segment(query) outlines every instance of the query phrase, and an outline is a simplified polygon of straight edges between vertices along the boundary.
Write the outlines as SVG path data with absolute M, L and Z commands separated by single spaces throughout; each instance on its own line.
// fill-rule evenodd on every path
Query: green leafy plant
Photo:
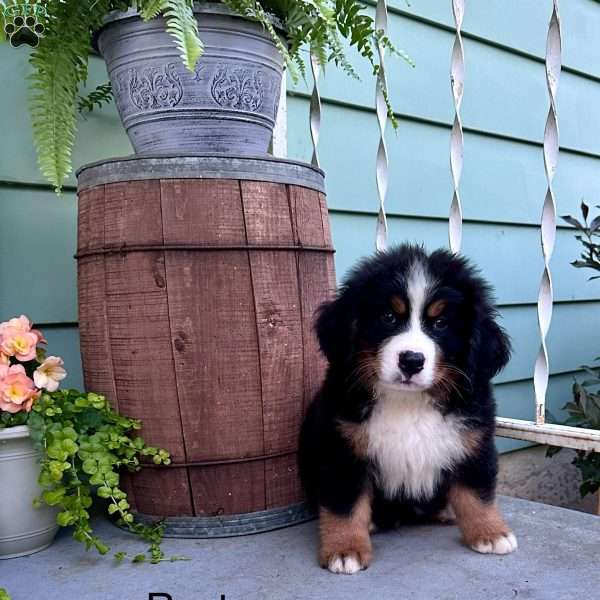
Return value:
M 162 528 L 160 524 L 152 527 L 136 523 L 125 493 L 120 486 L 120 470 L 137 471 L 142 457 L 150 457 L 155 464 L 170 464 L 169 454 L 165 451 L 146 445 L 142 438 L 133 436 L 141 427 L 140 422 L 120 415 L 113 410 L 103 396 L 92 393 L 83 393 L 76 390 L 65 390 L 51 393 L 44 393 L 31 411 L 28 422 L 33 440 L 43 451 L 39 482 L 44 490 L 39 501 L 60 508 L 56 521 L 62 526 L 73 526 L 73 537 L 88 549 L 93 547 L 103 555 L 110 549 L 93 533 L 88 510 L 94 495 L 107 501 L 107 514 L 116 516 L 118 524 L 139 535 L 150 544 L 149 551 L 149 562 L 159 562 L 165 558 L 160 546 Z
M 36 446 L 42 450 L 39 481 L 43 491 L 36 504 L 44 504 L 58 508 L 57 523 L 63 527 L 73 526 L 73 538 L 84 544 L 87 549 L 93 548 L 104 555 L 110 548 L 95 534 L 91 525 L 89 510 L 95 497 L 105 500 L 107 514 L 116 518 L 117 524 L 138 535 L 149 544 L 147 553 L 134 556 L 134 562 L 146 561 L 156 563 L 166 560 L 178 560 L 184 557 L 166 557 L 160 547 L 163 531 L 161 523 L 149 526 L 136 522 L 125 493 L 120 486 L 120 471 L 126 469 L 133 472 L 139 470 L 141 457 L 151 458 L 154 464 L 170 464 L 170 456 L 165 450 L 146 445 L 142 438 L 134 435 L 142 427 L 139 421 L 122 416 L 112 409 L 103 396 L 71 389 L 43 393 L 27 415 L 26 421 Z M 19 414 L 3 413 L 1 427 L 23 424 Z M 126 556 L 120 551 L 114 557 L 120 561 Z
M 595 429 L 600 429 L 600 394 L 592 390 L 597 390 L 600 383 L 600 367 L 594 368 L 587 366 L 582 366 L 588 377 L 580 382 L 574 381 L 572 388 L 573 392 L 573 399 L 562 408 L 568 412 L 568 418 L 561 423 L 565 425 Z M 582 482 L 580 486 L 580 492 L 583 497 L 600 489 L 600 453 L 577 450 L 572 462 L 580 471 L 582 478 Z M 548 456 L 553 456 L 561 450 L 557 447 L 550 447 L 547 452 Z M 556 418 L 548 412 L 549 420 L 557 422 Z M 599 356 L 594 360 L 600 360 Z
M 0 0 L 0 39 L 3 35 L 3 8 L 19 4 L 33 4 L 41 7 L 38 13 L 44 20 L 44 32 L 29 58 L 33 71 L 30 80 L 30 108 L 35 142 L 41 171 L 59 193 L 65 179 L 71 171 L 71 155 L 75 139 L 77 110 L 90 110 L 110 99 L 109 87 L 103 86 L 82 99 L 79 95 L 80 86 L 87 80 L 92 35 L 102 24 L 103 19 L 110 11 L 137 8 L 142 18 L 147 20 L 161 15 L 165 18 L 167 30 L 173 37 L 186 67 L 192 71 L 204 51 L 192 10 L 194 2 L 190 0 Z M 306 72 L 302 47 L 308 47 L 321 65 L 332 62 L 354 78 L 358 75 L 346 56 L 343 40 L 371 65 L 373 75 L 377 76 L 381 68 L 376 50 L 378 45 L 410 62 L 406 54 L 397 50 L 386 35 L 377 29 L 367 6 L 359 0 L 222 0 L 223 4 L 247 18 L 260 22 L 269 33 L 283 56 L 294 80 Z M 283 42 L 274 26 L 273 16 L 280 20 L 286 32 Z M 396 126 L 387 90 L 383 90 L 392 124 Z
M 136 433 L 141 427 L 140 421 L 119 415 L 102 395 L 74 390 L 58 390 L 59 384 L 67 375 L 60 357 L 46 356 L 44 336 L 24 314 L 0 323 L 0 428 L 27 425 L 32 439 L 41 454 L 40 471 L 38 481 L 42 489 L 41 496 L 33 503 L 57 507 L 57 525 L 73 528 L 73 537 L 88 549 L 93 548 L 105 555 L 110 549 L 92 530 L 89 510 L 95 497 L 104 500 L 107 513 L 115 518 L 119 525 L 140 536 L 149 544 L 148 551 L 133 558 L 133 562 L 147 561 L 157 563 L 166 560 L 178 560 L 183 557 L 165 557 L 160 545 L 164 529 L 161 524 L 147 525 L 136 522 L 125 493 L 120 485 L 120 471 L 138 471 L 141 467 L 141 458 L 147 458 L 157 465 L 170 464 L 170 457 L 167 451 L 147 445 Z M 116 554 L 117 560 L 123 560 L 125 553 Z
M 580 207 L 583 221 L 568 215 L 562 216 L 562 219 L 574 227 L 577 232 L 575 238 L 581 243 L 584 248 L 579 259 L 570 263 L 577 268 L 588 268 L 600 272 L 600 243 L 596 240 L 600 240 L 600 215 L 595 216 L 588 224 L 589 212 L 589 207 L 583 200 Z M 599 279 L 600 275 L 590 276 L 589 280 Z M 600 204 L 595 207 L 600 209 Z
M 100 108 L 104 105 L 110 103 L 113 99 L 112 87 L 110 83 L 105 83 L 99 85 L 86 96 L 79 96 L 77 110 L 82 113 L 85 112 L 92 112 L 96 108 Z
M 573 399 L 562 408 L 568 412 L 568 418 L 561 424 L 594 429 L 600 429 L 600 367 L 593 367 L 585 365 L 581 367 L 586 372 L 586 378 L 582 381 L 575 380 L 573 384 Z M 573 226 L 578 233 L 574 236 L 583 245 L 583 250 L 579 258 L 571 263 L 574 267 L 590 269 L 600 272 L 600 215 L 588 222 L 589 214 L 589 206 L 583 201 L 581 207 L 582 220 L 568 215 L 562 217 L 564 221 Z M 600 453 L 593 452 L 577 451 L 572 463 L 579 469 L 582 477 L 580 492 L 583 497 L 600 489 Z M 561 450 L 553 447 L 548 449 L 548 455 L 552 456 Z M 590 280 L 599 279 L 600 275 L 590 276 Z M 552 421 L 557 422 L 556 418 L 549 413 L 549 417 Z M 600 356 L 593 361 L 600 361 Z
M 11 599 L 8 593 L 5 588 L 0 588 L 0 600 L 11 600 Z

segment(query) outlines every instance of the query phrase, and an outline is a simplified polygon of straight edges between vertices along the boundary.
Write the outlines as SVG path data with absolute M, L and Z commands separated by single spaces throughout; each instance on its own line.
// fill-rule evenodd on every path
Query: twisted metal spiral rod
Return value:
M 462 236 L 462 209 L 459 191 L 459 187 L 463 164 L 463 151 L 464 147 L 462 123 L 460 113 L 464 87 L 464 51 L 461 30 L 464 14 L 464 0 L 453 0 L 452 5 L 456 31 L 451 60 L 451 88 L 453 97 L 455 113 L 451 134 L 450 151 L 450 166 L 453 185 L 453 194 L 450 208 L 449 221 L 449 244 L 452 252 L 459 253 L 461 248 Z
M 310 113 L 309 118 L 310 132 L 313 150 L 311 162 L 312 166 L 320 167 L 320 162 L 318 154 L 318 146 L 320 133 L 321 119 L 321 101 L 319 85 L 319 80 L 321 67 L 315 54 L 311 51 L 310 58 L 310 62 L 313 79 L 313 86 L 310 103 Z
M 385 93 L 387 86 L 384 61 L 385 55 L 385 49 L 382 43 L 378 42 L 377 47 L 380 65 L 376 84 L 376 93 L 375 97 L 377 118 L 379 129 L 379 140 L 376 158 L 376 180 L 379 208 L 376 231 L 376 251 L 382 251 L 387 248 L 388 238 L 388 229 L 385 208 L 385 202 L 388 186 L 388 153 L 385 138 L 385 134 L 388 118 L 388 109 L 385 98 Z M 375 26 L 376 30 L 381 31 L 386 35 L 388 30 L 388 19 L 387 2 L 383 0 L 378 0 L 376 9 Z
M 538 322 L 540 332 L 541 342 L 534 369 L 534 386 L 536 410 L 536 424 L 543 425 L 545 418 L 545 403 L 549 379 L 549 360 L 546 340 L 552 318 L 553 302 L 553 290 L 551 273 L 549 265 L 554 248 L 556 232 L 556 205 L 552 184 L 556 169 L 559 151 L 559 134 L 556 101 L 557 92 L 561 68 L 561 33 L 558 6 L 558 0 L 553 0 L 553 7 L 548 30 L 545 61 L 547 85 L 550 103 L 545 127 L 543 145 L 544 164 L 547 183 L 547 188 L 541 218 L 541 243 L 544 265 L 537 302 Z

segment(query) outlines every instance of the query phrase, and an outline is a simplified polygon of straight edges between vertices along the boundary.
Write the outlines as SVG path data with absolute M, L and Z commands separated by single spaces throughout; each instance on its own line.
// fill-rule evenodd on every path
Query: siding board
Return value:
M 539 60 L 543 60 L 548 22 L 552 7 L 552 0 L 487 0 L 483 2 L 469 2 L 466 7 L 463 29 L 463 36 L 467 38 L 476 38 L 491 45 L 501 45 L 512 50 L 526 53 Z M 600 66 L 595 48 L 597 41 L 597 33 L 600 29 L 600 11 L 595 3 L 589 0 L 568 0 L 560 3 L 560 10 L 563 33 L 563 62 L 567 69 L 571 69 L 600 76 Z M 451 28 L 453 24 L 450 2 L 441 2 L 437 0 L 422 0 L 408 4 L 403 0 L 390 0 L 390 13 L 414 19 L 426 20 L 430 26 L 444 29 Z
M 495 288 L 499 304 L 536 303 L 538 287 L 543 265 L 539 243 L 539 232 L 536 228 L 478 223 L 465 223 L 463 231 L 463 253 L 472 259 Z M 552 261 L 555 299 L 561 301 L 600 299 L 600 284 L 586 280 L 590 274 L 574 268 L 568 263 L 578 256 L 579 246 L 570 230 L 562 229 L 557 232 L 556 246 Z M 331 215 L 338 279 L 359 257 L 373 252 L 376 215 L 372 214 L 360 214 L 332 211 Z M 417 243 L 424 242 L 428 249 L 447 245 L 447 225 L 445 221 L 416 218 L 409 219 L 391 216 L 388 220 L 391 244 L 406 241 Z
M 465 219 L 526 224 L 538 227 L 546 187 L 541 145 L 498 139 L 486 135 L 466 132 L 465 137 L 464 168 L 461 183 L 461 197 Z M 448 160 L 450 128 L 400 119 L 399 133 L 387 132 L 390 161 L 389 190 L 386 204 L 389 215 L 397 214 L 447 219 L 452 189 Z M 327 176 L 328 201 L 330 209 L 373 211 L 377 205 L 374 171 L 374 160 L 378 137 L 375 115 L 364 111 L 350 109 L 323 103 L 322 132 L 319 149 L 320 159 Z M 592 158 L 562 151 L 554 184 L 559 214 L 577 214 L 581 199 L 600 200 L 600 158 Z M 287 101 L 290 124 L 289 150 L 292 156 L 309 161 L 311 152 L 310 139 L 305 127 L 309 102 L 303 98 L 292 97 Z
M 464 99 L 461 111 L 464 126 L 484 131 L 496 132 L 515 137 L 541 141 L 545 122 L 545 108 L 548 103 L 543 63 L 470 39 L 465 39 L 466 82 Z M 392 16 L 389 21 L 391 34 L 418 65 L 413 69 L 399 58 L 388 58 L 386 74 L 395 109 L 402 114 L 414 115 L 451 124 L 453 116 L 449 79 L 450 55 L 454 37 L 451 32 L 433 28 L 427 25 Z M 599 154 L 600 150 L 600 122 L 589 120 L 589 115 L 594 112 L 600 101 L 600 89 L 598 82 L 566 71 L 562 76 L 558 94 L 559 113 L 570 116 L 561 121 L 561 144 Z M 354 59 L 360 81 L 349 78 L 338 70 L 330 69 L 321 86 L 323 99 L 334 99 L 369 107 L 373 106 L 373 84 L 368 66 Z M 303 82 L 290 87 L 295 91 L 308 92 L 308 87 Z M 550 12 L 541 15 L 543 24 L 546 29 Z M 544 31 L 540 41 L 545 45 L 546 35 Z
M 26 313 L 37 322 L 72 322 L 77 320 L 76 295 L 75 291 L 76 271 L 74 258 L 76 233 L 76 206 L 73 193 L 57 199 L 51 191 L 0 187 L 0 319 L 17 314 Z

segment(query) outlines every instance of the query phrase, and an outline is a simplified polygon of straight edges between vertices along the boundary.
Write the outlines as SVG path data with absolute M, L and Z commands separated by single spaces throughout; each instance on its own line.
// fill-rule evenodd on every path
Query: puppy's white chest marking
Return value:
M 443 416 L 433 405 L 430 398 L 425 394 L 412 392 L 378 391 L 378 401 L 368 422 L 368 455 L 378 467 L 378 483 L 386 496 L 391 499 L 400 494 L 413 499 L 425 500 L 432 497 L 444 470 L 451 470 L 456 463 L 467 454 L 461 434 L 463 427 L 460 419 L 452 416 Z

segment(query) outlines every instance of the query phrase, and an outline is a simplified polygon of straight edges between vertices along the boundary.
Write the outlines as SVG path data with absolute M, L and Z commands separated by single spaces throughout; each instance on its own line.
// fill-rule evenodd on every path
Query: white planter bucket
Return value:
M 13 558 L 30 554 L 42 550 L 51 544 L 58 529 L 56 522 L 56 509 L 45 506 L 36 509 L 32 503 L 34 498 L 40 495 L 41 491 L 38 481 L 39 469 L 39 454 L 34 448 L 27 426 L 18 426 L 0 430 L 0 559 Z

